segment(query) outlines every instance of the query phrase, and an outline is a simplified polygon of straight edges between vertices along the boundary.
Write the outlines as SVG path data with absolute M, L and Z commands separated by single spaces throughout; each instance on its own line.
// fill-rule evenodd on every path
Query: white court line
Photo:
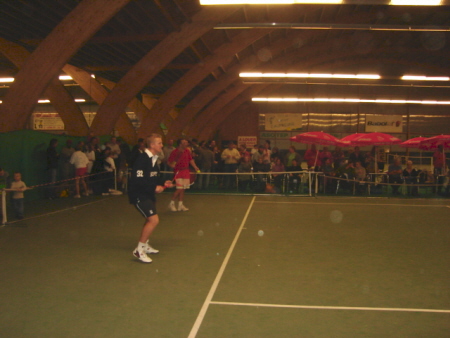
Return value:
M 347 205 L 352 206 L 356 205 L 367 206 L 389 206 L 412 207 L 446 207 L 450 208 L 450 206 L 444 205 L 428 205 L 402 204 L 368 203 L 347 203 L 337 202 L 339 203 L 331 202 L 285 202 L 265 201 L 257 201 L 254 203 L 259 203 L 282 204 L 294 204 L 317 205 Z
M 297 305 L 268 304 L 252 303 L 226 302 L 213 301 L 210 304 L 221 305 L 244 306 L 257 307 L 285 308 L 304 309 L 334 310 L 346 310 L 369 311 L 376 311 L 399 312 L 409 312 L 432 313 L 443 313 L 450 314 L 450 310 L 428 309 L 402 308 L 389 308 L 367 307 L 354 307 L 332 306 L 319 306 Z
M 203 305 L 195 322 L 188 337 L 189 338 L 194 338 L 198 332 L 206 313 L 209 306 L 220 281 L 223 275 L 225 269 L 239 237 L 245 224 L 254 202 L 256 197 L 254 196 L 252 199 L 250 204 L 240 226 L 232 243 L 223 262 L 208 294 Z

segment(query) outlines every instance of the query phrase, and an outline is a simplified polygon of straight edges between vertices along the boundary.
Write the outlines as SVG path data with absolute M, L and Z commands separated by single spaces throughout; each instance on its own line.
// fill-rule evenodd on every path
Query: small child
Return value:
M 10 187 L 13 192 L 12 201 L 13 206 L 16 216 L 17 219 L 23 219 L 24 217 L 24 194 L 23 192 L 27 189 L 26 185 L 22 180 L 21 173 L 19 172 L 15 172 L 13 176 L 13 180 Z

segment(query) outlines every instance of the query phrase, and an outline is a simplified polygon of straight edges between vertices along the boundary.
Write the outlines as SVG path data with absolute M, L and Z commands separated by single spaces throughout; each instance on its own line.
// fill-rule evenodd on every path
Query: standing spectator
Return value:
M 224 172 L 227 173 L 236 173 L 236 172 L 240 158 L 240 152 L 235 148 L 235 144 L 231 141 L 228 145 L 228 148 L 223 150 L 221 157 L 224 162 Z M 232 175 L 226 175 L 224 178 L 224 188 L 229 189 L 233 188 L 234 184 Z
M 57 180 L 57 175 L 59 155 L 57 152 L 56 148 L 58 144 L 58 140 L 54 138 L 51 139 L 48 147 L 46 151 L 47 165 L 47 174 L 48 180 L 51 184 L 49 188 L 46 191 L 46 198 L 55 199 L 57 196 L 55 189 L 55 183 Z
M 211 140 L 209 143 L 208 148 L 214 152 L 215 147 L 217 147 L 216 142 L 215 140 Z
M 252 166 L 249 155 L 246 155 L 241 161 L 238 166 L 238 173 L 242 174 L 238 176 L 238 187 L 240 192 L 245 192 L 251 180 L 251 176 Z M 244 174 L 248 173 L 248 175 Z
M 263 157 L 264 155 L 264 147 L 263 145 L 259 145 L 258 147 L 258 151 L 254 152 L 252 156 L 252 162 L 254 166 L 257 162 L 258 164 L 259 159 Z
M 89 163 L 89 159 L 87 158 L 86 154 L 82 152 L 84 144 L 81 140 L 77 145 L 76 150 L 72 155 L 72 156 L 69 162 L 75 166 L 75 187 L 76 193 L 74 197 L 76 198 L 80 198 L 80 180 L 83 187 L 85 196 L 88 196 L 89 194 L 86 183 L 84 177 L 87 172 L 87 167 Z
M 270 140 L 266 140 L 264 143 L 264 154 L 265 154 L 267 159 L 267 163 L 271 162 L 270 161 L 270 158 L 272 151 L 271 152 L 270 142 L 271 144 Z
M 27 188 L 25 183 L 22 181 L 22 177 L 20 172 L 15 172 L 13 176 L 13 180 L 11 184 L 11 189 L 13 192 L 12 199 L 12 203 L 16 218 L 19 219 L 23 219 L 24 217 L 24 192 Z
M 315 171 L 317 166 L 318 160 L 317 161 L 318 152 L 316 149 L 316 145 L 312 143 L 310 149 L 306 150 L 304 157 L 304 161 L 305 160 L 307 164 L 307 168 L 309 169 L 313 168 Z
M 273 147 L 271 151 L 270 157 L 270 161 L 272 162 L 276 162 L 276 160 L 278 157 L 281 161 L 282 160 L 282 156 L 279 151 L 278 147 Z
M 377 147 L 376 148 L 376 155 L 377 167 L 378 172 L 383 172 L 384 170 L 385 165 L 386 161 L 386 152 L 384 148 L 379 146 Z
M 165 171 L 171 171 L 171 167 L 168 164 L 168 159 L 175 148 L 174 145 L 174 141 L 175 140 L 172 139 L 168 140 L 166 146 L 165 144 L 162 150 L 165 156 L 163 160 L 162 161 L 162 170 Z M 170 174 L 164 174 L 163 177 L 167 179 L 169 179 Z
M 105 145 L 111 149 L 111 153 L 110 154 L 111 158 L 114 160 L 116 169 L 117 168 L 120 168 L 119 157 L 119 156 L 121 152 L 120 146 L 117 141 L 117 138 L 114 136 L 112 136 L 110 140 L 107 144 Z
M 359 194 L 363 192 L 363 187 L 364 189 L 365 184 L 361 183 L 367 181 L 367 176 L 366 169 L 362 166 L 361 162 L 357 161 L 355 165 L 355 177 L 356 181 L 358 181 L 356 184 L 356 192 Z
M 196 165 L 192 157 L 191 151 L 188 148 L 189 143 L 184 137 L 178 141 L 178 148 L 172 151 L 171 155 L 168 160 L 168 164 L 174 169 L 174 177 L 176 184 L 176 189 L 172 197 L 169 207 L 170 210 L 175 212 L 178 211 L 188 211 L 189 209 L 183 204 L 184 198 L 184 194 L 185 190 L 190 188 L 190 180 L 189 166 L 190 164 L 197 172 L 199 169 Z M 175 204 L 175 203 L 178 199 L 178 209 Z
M 300 154 L 297 153 L 296 150 L 294 146 L 290 146 L 288 150 L 288 152 L 285 156 L 285 160 L 284 162 L 286 167 L 290 167 L 293 165 L 292 161 L 295 160 L 297 164 L 301 163 L 301 158 Z
M 209 173 L 211 172 L 214 162 L 214 153 L 206 146 L 206 142 L 202 141 L 198 150 L 202 153 L 202 159 L 201 163 L 199 167 L 202 173 Z M 210 175 L 208 174 L 204 174 L 206 175 L 198 175 L 197 179 L 198 185 L 198 189 L 206 189 L 209 187 L 210 181 Z
M 437 190 L 438 193 L 441 193 L 442 187 L 443 182 L 444 184 L 445 177 L 442 175 L 445 175 L 445 156 L 442 145 L 439 145 L 437 150 L 435 151 L 433 155 L 433 159 L 434 173 L 435 179 L 438 185 Z
M 145 143 L 143 138 L 139 138 L 138 141 L 138 142 L 132 149 L 130 155 L 128 159 L 128 167 L 131 168 L 132 168 L 136 160 L 139 156 L 141 154 L 145 151 Z
M 250 153 L 248 152 L 245 144 L 241 144 L 239 148 L 239 152 L 241 157 L 241 161 L 245 156 L 250 156 Z
M 365 157 L 361 151 L 360 153 L 360 149 L 357 145 L 354 149 L 354 150 L 349 156 L 349 162 L 351 162 L 355 165 L 359 160 L 364 167 L 365 163 Z
M 223 170 L 223 162 L 221 158 L 221 152 L 217 146 L 214 146 L 213 151 L 214 156 L 214 160 L 212 170 L 212 172 L 222 172 Z M 221 175 L 215 175 L 218 187 L 219 185 L 219 188 L 222 184 L 223 180 L 223 176 Z
M 402 167 L 399 158 L 395 158 L 392 164 L 389 166 L 388 171 L 388 175 L 389 183 L 393 184 L 392 187 L 392 191 L 394 195 L 397 195 L 401 193 L 399 191 L 400 185 L 398 185 L 403 183 L 402 176 Z
M 255 175 L 256 179 L 256 183 L 254 188 L 255 192 L 264 192 L 266 187 L 267 179 L 267 175 L 261 173 L 268 173 L 270 170 L 270 164 L 265 162 L 265 160 L 264 156 L 260 156 L 262 157 L 259 157 L 256 163 L 253 163 L 253 169 L 254 173 L 258 173 Z
M 1 195 L 3 193 L 2 190 L 8 188 L 9 188 L 10 183 L 9 180 L 9 174 L 2 168 L 0 168 L 0 222 L 3 218 L 3 212 L 2 214 L 3 206 L 3 199 Z
M 67 139 L 66 144 L 62 147 L 60 155 L 61 171 L 61 179 L 64 180 L 70 179 L 74 177 L 74 167 L 70 162 L 72 155 L 75 151 L 75 149 L 72 145 L 73 141 L 71 139 Z

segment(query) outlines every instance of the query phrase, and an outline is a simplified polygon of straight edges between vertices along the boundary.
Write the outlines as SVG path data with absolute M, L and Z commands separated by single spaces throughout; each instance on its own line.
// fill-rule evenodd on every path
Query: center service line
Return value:
M 215 293 L 231 255 L 248 217 L 256 197 L 255 195 L 251 201 L 246 213 L 240 226 L 232 243 L 222 264 L 210 290 L 195 322 L 188 337 L 189 338 L 194 338 L 198 332 L 203 320 L 207 310 Z

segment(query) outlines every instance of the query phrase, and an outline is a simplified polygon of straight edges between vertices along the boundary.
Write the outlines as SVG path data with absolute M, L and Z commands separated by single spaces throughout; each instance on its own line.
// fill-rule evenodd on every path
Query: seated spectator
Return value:
M 252 162 L 254 167 L 256 163 L 258 163 L 259 158 L 262 158 L 264 155 L 264 147 L 263 145 L 259 145 L 257 151 L 253 153 L 252 158 Z
M 276 158 L 282 159 L 282 157 L 279 151 L 278 147 L 273 147 L 271 151 L 270 157 L 270 161 L 274 163 Z
M 335 171 L 336 173 L 336 177 L 340 179 L 337 183 L 338 183 L 338 188 L 340 185 L 343 189 L 349 191 L 352 186 L 354 182 L 353 182 L 356 176 L 355 170 L 353 162 L 343 160 L 341 163 L 340 167 Z
M 272 176 L 274 180 L 274 185 L 277 192 L 281 192 L 283 187 L 283 180 L 285 176 L 283 173 L 285 172 L 285 168 L 284 165 L 279 157 L 275 157 L 275 162 L 273 163 L 271 171 L 272 171 Z
M 301 180 L 300 173 L 289 173 L 289 192 L 299 193 L 299 190 Z M 303 171 L 302 167 L 301 166 L 298 161 L 294 158 L 293 160 L 292 158 L 291 165 L 287 167 L 286 166 L 286 171 L 291 172 L 296 172 Z
M 333 176 L 335 176 L 335 171 L 332 164 L 333 162 L 332 158 L 326 158 L 326 159 L 321 169 L 324 175 L 321 178 L 323 188 L 324 192 L 329 192 L 332 188 Z
M 260 156 L 262 157 L 259 157 L 257 162 L 253 165 L 253 169 L 254 173 L 268 173 L 270 170 L 270 164 L 264 162 L 264 156 Z M 254 189 L 256 192 L 264 192 L 267 180 L 267 175 L 260 174 L 256 174 L 258 175 L 255 175 L 256 179 L 256 181 Z
M 418 182 L 418 178 L 420 171 L 416 169 L 413 168 L 413 163 L 409 159 L 406 163 L 406 167 L 403 171 L 402 174 L 407 185 L 407 191 L 408 195 L 417 196 L 418 196 L 418 188 L 419 187 L 415 186 Z
M 249 154 L 242 159 L 239 165 L 237 171 L 242 175 L 238 175 L 238 187 L 240 192 L 245 192 L 251 181 L 252 164 L 251 163 Z M 248 173 L 248 175 L 244 175 L 244 173 Z
M 357 161 L 355 165 L 355 178 L 359 183 L 356 184 L 356 192 L 360 195 L 363 191 L 364 186 L 367 184 L 363 183 L 367 181 L 367 174 L 366 170 L 362 165 L 360 161 Z
M 395 158 L 393 162 L 388 168 L 388 173 L 387 171 L 389 183 L 392 184 L 392 191 L 394 195 L 398 195 L 400 194 L 399 190 L 400 186 L 403 182 L 402 173 L 402 167 L 399 158 Z
M 329 148 L 325 146 L 321 152 L 318 155 L 317 165 L 320 167 L 321 171 L 323 171 L 322 168 L 325 164 L 328 159 L 332 159 L 332 153 L 327 149 Z

